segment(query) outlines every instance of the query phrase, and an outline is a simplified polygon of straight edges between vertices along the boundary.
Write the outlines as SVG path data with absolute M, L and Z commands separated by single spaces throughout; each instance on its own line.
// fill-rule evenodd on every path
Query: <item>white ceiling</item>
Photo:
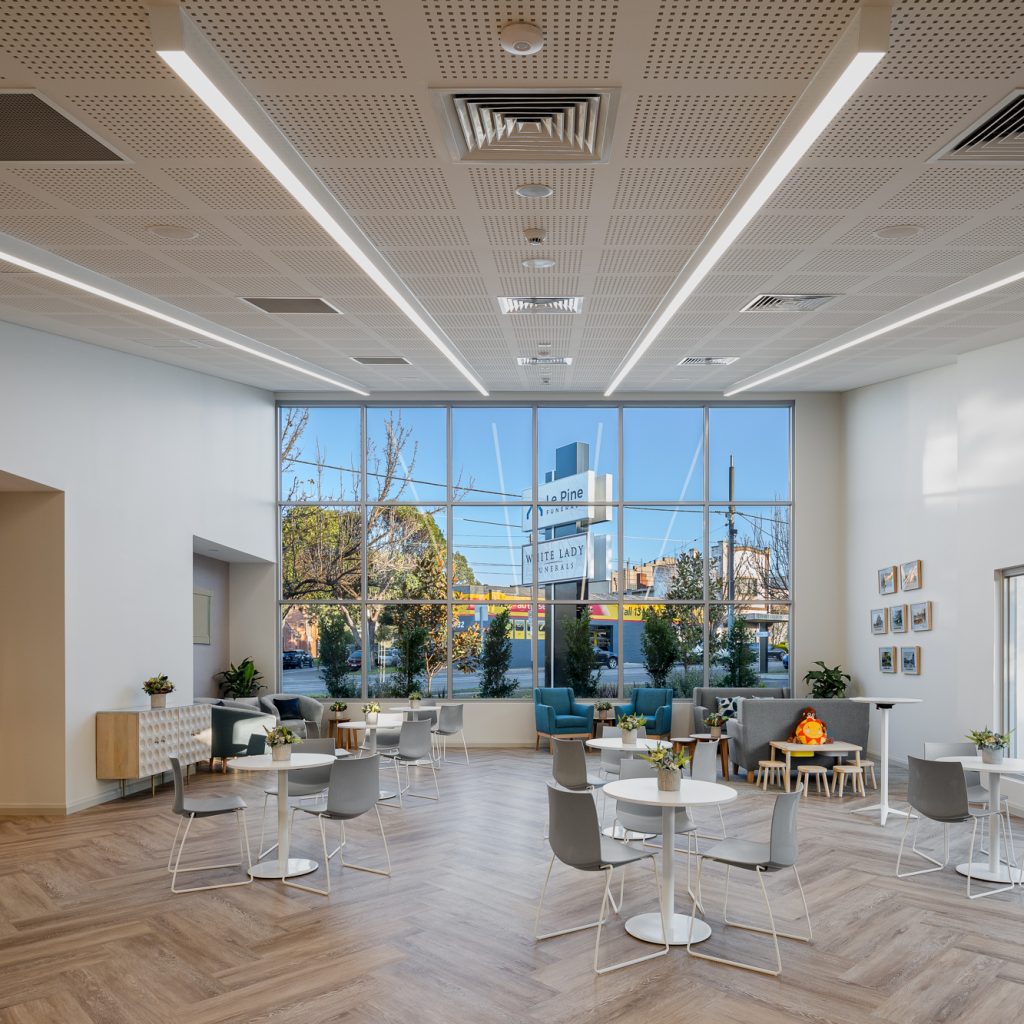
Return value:
M 185 5 L 208 38 L 453 340 L 492 392 L 538 391 L 541 371 L 514 363 L 545 342 L 574 364 L 551 371 L 551 391 L 600 392 L 669 285 L 848 21 L 854 0 L 345 0 L 195 0 Z M 0 229 L 378 392 L 466 391 L 466 382 L 155 57 L 143 5 L 126 0 L 21 0 L 0 10 L 0 88 L 35 88 L 129 159 L 113 166 L 0 164 Z M 620 394 L 725 390 L 729 385 L 991 266 L 1020 256 L 1024 242 L 1024 165 L 929 164 L 930 158 L 1024 82 L 1024 27 L 1018 0 L 914 0 L 894 5 L 890 54 L 625 381 Z M 588 165 L 475 165 L 452 161 L 430 89 L 511 86 L 618 89 L 608 163 Z M 267 388 L 294 392 L 316 386 L 301 376 L 209 343 L 183 343 L 180 333 L 29 274 L 0 272 L 0 318 Z M 1024 289 L 995 293 L 778 381 L 786 389 L 845 389 L 948 363 L 960 352 L 1023 335 Z M 496 295 L 584 295 L 582 316 L 500 316 Z M 241 296 L 324 296 L 346 316 L 271 317 L 243 302 Z M 774 291 L 840 293 L 818 312 L 739 312 L 755 294 Z M 548 43 L 536 57 L 508 57 L 496 43 L 501 26 L 522 18 L 542 26 Z M 730 367 L 681 369 L 675 364 L 686 354 L 740 356 Z M 167 243 L 146 231 L 153 223 L 191 226 L 196 239 Z M 884 241 L 872 235 L 876 228 L 905 222 L 923 226 L 915 238 Z M 536 180 L 556 189 L 548 200 L 519 200 L 513 188 Z M 363 367 L 353 356 L 403 355 L 410 367 Z M 527 273 L 520 260 L 539 255 L 557 259 L 554 270 Z M 521 237 L 526 227 L 545 228 L 548 242 L 535 251 Z

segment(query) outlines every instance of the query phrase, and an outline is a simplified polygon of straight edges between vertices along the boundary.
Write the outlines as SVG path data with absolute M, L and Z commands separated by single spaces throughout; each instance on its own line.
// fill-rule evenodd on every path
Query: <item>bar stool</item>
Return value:
M 824 781 L 824 792 L 827 797 L 831 797 L 831 793 L 826 766 L 815 764 L 802 764 L 797 766 L 798 783 L 803 785 L 803 798 L 806 798 L 809 791 L 810 779 L 814 778 L 818 795 L 822 794 L 822 785 Z
M 758 768 L 754 782 L 755 787 L 759 785 L 765 792 L 769 784 L 783 786 L 783 775 L 786 767 L 785 762 L 769 759 L 758 761 Z
M 852 792 L 854 796 L 858 795 L 865 796 L 864 773 L 861 765 L 853 764 L 835 764 L 833 768 L 833 792 L 842 800 L 847 777 L 851 782 Z

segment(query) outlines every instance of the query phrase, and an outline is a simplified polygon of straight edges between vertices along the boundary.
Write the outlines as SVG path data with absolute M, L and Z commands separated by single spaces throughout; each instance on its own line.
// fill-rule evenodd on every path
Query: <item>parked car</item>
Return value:
M 618 658 L 614 651 L 600 648 L 595 648 L 595 654 L 596 664 L 600 667 L 606 667 L 612 669 L 617 668 L 618 662 Z
M 346 661 L 347 668 L 351 671 L 357 671 L 361 669 L 362 663 L 362 651 L 358 649 L 351 651 Z
M 282 669 L 312 668 L 313 664 L 313 660 L 311 655 L 307 651 L 299 649 L 285 650 L 282 656 Z
M 789 652 L 784 652 L 782 659 L 783 667 L 788 670 L 789 666 Z
M 767 652 L 767 657 L 769 661 L 782 661 L 785 665 L 786 652 L 781 648 L 769 645 Z M 756 658 L 760 659 L 760 644 L 756 642 L 748 645 Z
M 374 658 L 374 662 L 377 667 L 396 667 L 399 663 L 399 653 L 396 648 L 392 647 L 386 649 L 381 653 L 376 654 Z

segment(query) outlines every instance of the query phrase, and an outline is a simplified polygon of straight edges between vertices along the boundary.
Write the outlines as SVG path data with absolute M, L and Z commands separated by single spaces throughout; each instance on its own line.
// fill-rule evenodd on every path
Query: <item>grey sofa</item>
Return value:
M 266 713 L 274 715 L 277 720 L 300 736 L 310 738 L 319 738 L 321 734 L 320 730 L 324 714 L 324 706 L 322 702 L 314 698 L 294 694 L 275 693 L 259 696 L 260 709 Z M 302 719 L 282 719 L 274 699 L 298 699 L 302 715 Z
M 713 710 L 717 710 L 717 697 L 730 698 L 740 696 L 746 698 L 789 698 L 792 690 L 788 687 L 752 687 L 740 688 L 718 687 L 695 687 L 693 691 L 694 711 L 694 729 L 705 730 L 704 719 Z
M 800 719 L 803 709 L 813 706 L 819 718 L 826 724 L 829 738 L 858 744 L 867 751 L 870 705 L 842 699 L 815 699 L 804 697 L 798 699 L 746 700 L 741 703 L 738 716 L 728 722 L 729 757 L 734 767 L 745 770 L 749 780 L 756 771 L 758 762 L 771 756 L 770 741 L 788 739 Z M 834 764 L 834 759 L 827 755 L 816 755 L 812 758 L 801 757 L 798 762 L 794 761 L 794 771 L 797 764 Z

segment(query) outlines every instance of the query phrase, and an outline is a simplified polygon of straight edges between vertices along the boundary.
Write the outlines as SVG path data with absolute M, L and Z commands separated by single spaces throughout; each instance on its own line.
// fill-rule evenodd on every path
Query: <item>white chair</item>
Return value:
M 691 778 L 695 780 L 713 783 L 717 781 L 718 749 L 718 741 L 697 741 L 690 765 Z M 717 805 L 721 828 L 721 836 L 701 834 L 701 838 L 722 839 L 728 837 L 721 805 Z
M 626 752 L 618 750 L 611 750 L 601 749 L 601 758 L 600 771 L 606 775 L 616 777 L 620 776 L 620 764 L 627 756 Z M 602 731 L 602 738 L 621 738 L 622 731 L 620 726 L 605 726 Z M 638 738 L 646 738 L 646 726 L 640 726 L 637 731 Z
M 456 760 L 447 758 L 447 742 L 449 737 L 459 736 L 463 744 L 466 766 L 470 763 L 464 732 L 463 721 L 463 713 L 464 705 L 460 704 L 442 705 L 436 726 L 432 729 L 435 745 L 439 748 L 436 753 L 436 759 L 443 763 L 462 763 Z
M 374 752 L 383 754 L 397 750 L 401 727 L 405 719 L 404 712 L 381 712 L 378 716 L 375 741 L 374 739 L 375 749 L 371 750 L 369 734 L 365 735 L 360 748 L 361 753 Z
M 384 752 L 381 756 L 392 761 L 395 767 L 398 790 L 399 806 L 404 806 L 403 799 L 404 794 L 422 799 L 439 800 L 439 792 L 436 769 L 431 754 L 432 737 L 430 720 L 404 721 L 401 726 L 397 750 Z M 432 772 L 436 795 L 432 797 L 426 794 L 411 792 L 411 770 L 413 766 L 429 767 Z M 403 763 L 406 767 L 406 784 L 403 788 L 400 767 Z

